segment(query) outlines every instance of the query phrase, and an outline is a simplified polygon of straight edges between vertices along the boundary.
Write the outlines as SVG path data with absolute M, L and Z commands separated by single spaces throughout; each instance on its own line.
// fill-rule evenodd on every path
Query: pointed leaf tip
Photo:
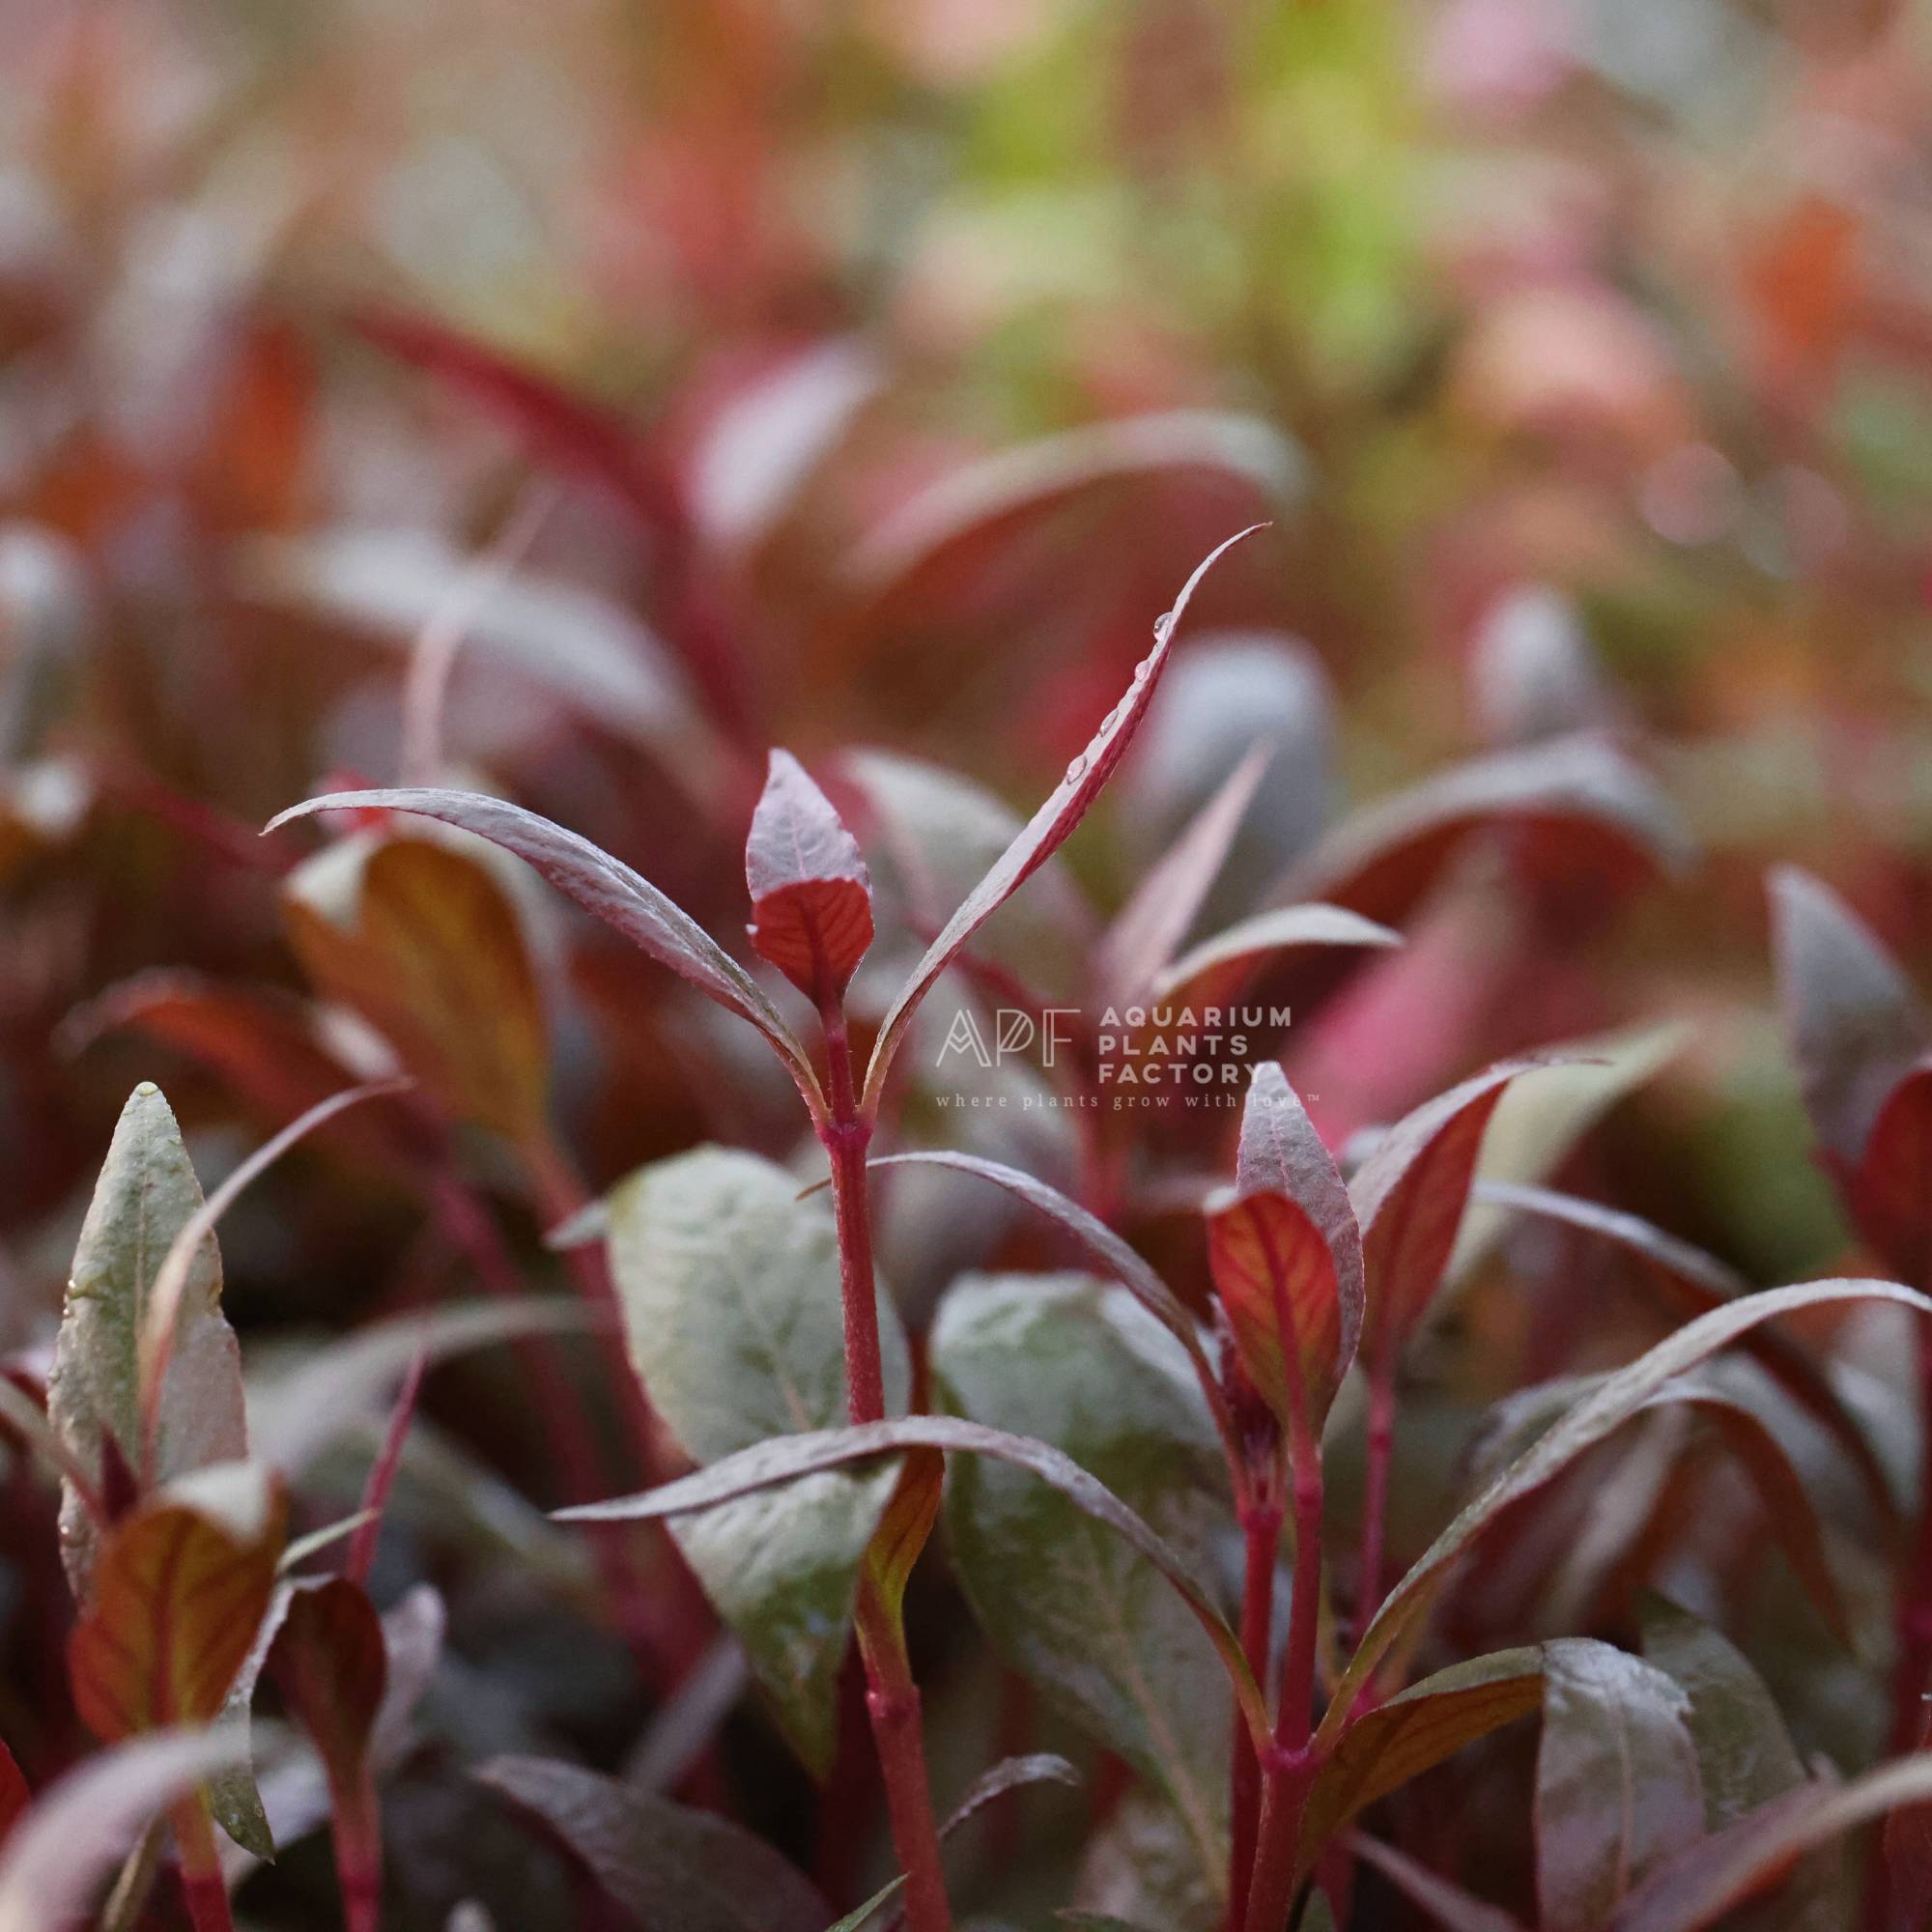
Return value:
M 810 998 L 840 997 L 874 936 L 870 880 L 856 841 L 822 790 L 788 751 L 771 751 L 768 779 L 753 814 L 745 855 L 747 882 L 754 915 L 750 933 L 754 949 Z

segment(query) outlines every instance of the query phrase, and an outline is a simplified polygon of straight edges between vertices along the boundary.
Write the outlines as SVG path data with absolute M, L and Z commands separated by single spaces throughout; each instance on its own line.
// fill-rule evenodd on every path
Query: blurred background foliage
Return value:
M 603 840 L 726 936 L 744 920 L 738 848 L 768 743 L 824 768 L 861 743 L 938 761 L 1029 809 L 1119 693 L 1179 582 L 1212 542 L 1263 515 L 1274 527 L 1221 566 L 1118 794 L 1067 856 L 1097 902 L 1112 907 L 1263 718 L 1283 744 L 1236 870 L 1262 887 L 1337 812 L 1465 758 L 1581 723 L 1613 730 L 1649 764 L 1701 856 L 1647 894 L 1547 893 L 1529 912 L 1464 879 L 1428 901 L 1393 987 L 1290 1050 L 1339 1131 L 1397 1113 L 1495 1051 L 1662 1017 L 1690 1021 L 1681 1051 L 1590 1143 L 1588 1180 L 1768 1281 L 1833 1267 L 1848 1239 L 1811 1160 L 1769 991 L 1761 873 L 1776 859 L 1819 870 L 1916 969 L 1931 957 L 1932 16 L 1911 0 L 845 0 L 8 3 L 0 31 L 0 1347 L 43 1345 L 89 1182 L 132 1079 L 163 1078 L 208 1179 L 311 1097 L 253 1018 L 127 1028 L 128 977 L 168 968 L 272 1004 L 311 987 L 361 1012 L 278 888 L 308 834 L 256 841 L 256 826 L 331 774 L 387 783 L 409 760 L 402 685 L 422 625 L 465 611 L 439 761 Z M 789 1151 L 788 1097 L 659 977 L 518 885 L 545 982 L 552 1115 L 593 1186 L 705 1135 Z M 343 1124 L 277 1169 L 223 1228 L 231 1305 L 251 1348 L 434 1293 L 446 1268 L 371 1129 Z M 471 1630 L 478 1684 L 525 1671 L 582 1737 L 612 1724 L 604 1681 Z M 470 1124 L 461 1155 L 532 1279 L 553 1208 Z M 1475 1300 L 1468 1392 L 1486 1398 L 1482 1346 L 1551 1374 L 1575 1337 L 1557 1315 Z M 528 1422 L 506 1401 L 488 1458 L 517 1471 Z M 954 1249 L 933 1239 L 905 1264 L 929 1293 Z M 329 1049 L 358 1066 L 370 1044 L 332 1010 Z M 429 1403 L 453 1426 L 485 1369 Z

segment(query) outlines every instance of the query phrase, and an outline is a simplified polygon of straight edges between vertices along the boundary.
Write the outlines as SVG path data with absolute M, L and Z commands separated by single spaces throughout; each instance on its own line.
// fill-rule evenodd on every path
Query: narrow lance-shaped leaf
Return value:
M 336 793 L 307 800 L 278 814 L 267 829 L 320 811 L 375 810 L 416 814 L 459 827 L 517 854 L 583 908 L 722 1006 L 751 1022 L 768 1038 L 812 1107 L 821 1103 L 816 1079 L 803 1046 L 764 991 L 693 919 L 654 886 L 595 844 L 535 813 L 487 795 L 436 788 L 401 788 Z
M 76 1709 L 104 1743 L 175 1724 L 211 1722 L 220 1714 L 230 1686 L 248 1655 L 274 1590 L 276 1562 L 283 1541 L 287 1503 L 279 1484 L 260 1467 L 228 1463 L 183 1478 L 116 1525 L 100 1547 L 92 1600 L 70 1638 L 69 1654 Z
M 1087 1249 L 1186 1350 L 1228 1453 L 1234 1454 L 1233 1435 L 1221 1393 L 1203 1346 L 1198 1323 L 1147 1261 L 1111 1228 L 1063 1194 L 1025 1172 L 970 1154 L 945 1150 L 925 1150 L 874 1158 L 870 1166 L 926 1165 L 947 1168 L 977 1177 L 1005 1189 L 1059 1224 Z
M 1421 1908 L 1431 1920 L 1447 1932 L 1524 1932 L 1520 1920 L 1504 1910 L 1478 1899 L 1434 1872 L 1395 1847 L 1357 1833 L 1351 1840 L 1351 1848 L 1362 1861 L 1382 1874 L 1396 1889 Z
M 145 1457 L 140 1350 L 156 1282 L 171 1245 L 202 1208 L 203 1198 L 178 1126 L 159 1089 L 146 1082 L 134 1090 L 121 1115 L 76 1247 L 48 1389 L 48 1420 L 67 1450 L 99 1480 L 107 1438 L 127 1468 L 141 1469 Z M 247 1442 L 239 1346 L 220 1310 L 220 1257 L 212 1234 L 204 1234 L 191 1249 L 173 1327 L 171 1358 L 159 1381 L 149 1472 L 156 1481 L 245 1455 Z M 85 1596 L 93 1562 L 95 1531 L 80 1494 L 68 1485 L 61 1514 L 63 1558 L 77 1595 Z
M 1479 1180 L 1472 1191 L 1479 1203 L 1539 1214 L 1610 1240 L 1640 1260 L 1682 1318 L 1691 1319 L 1750 1292 L 1747 1280 L 1715 1256 L 1632 1213 L 1552 1189 Z M 1861 1425 L 1809 1353 L 1791 1338 L 1775 1329 L 1751 1331 L 1737 1344 L 1801 1407 L 1833 1437 L 1860 1472 L 1875 1509 L 1885 1524 L 1896 1523 L 1897 1508 L 1889 1478 Z
M 1681 1688 L 1660 1669 L 1607 1644 L 1574 1638 L 1546 1646 L 1544 1716 L 1536 1776 L 1537 1888 L 1541 1924 L 1570 1932 L 1594 1932 L 1607 1924 L 1617 1905 L 1649 1871 L 1702 1834 L 1703 1800 L 1696 1756 L 1689 1727 L 1690 1702 Z
M 92 1910 L 97 1890 L 152 1820 L 199 1784 L 240 1761 L 247 1742 L 232 1730 L 179 1728 L 157 1732 L 92 1757 L 43 1791 L 0 1847 L 0 1932 L 72 1932 Z
M 1066 839 L 1113 773 L 1145 714 L 1165 667 L 1174 635 L 1198 584 L 1221 554 L 1251 532 L 1254 526 L 1222 543 L 1194 570 L 1170 611 L 1156 625 L 1153 648 L 1140 663 L 1127 693 L 1108 715 L 1087 748 L 1071 762 L 1063 781 L 949 920 L 917 966 L 881 1023 L 867 1075 L 863 1106 L 873 1114 L 897 1045 L 920 1002 L 973 934 Z
M 1596 1386 L 1551 1429 L 1469 1502 L 1395 1587 L 1367 1630 L 1334 1694 L 1319 1734 L 1325 1746 L 1339 1733 L 1360 1691 L 1381 1661 L 1431 1606 L 1454 1561 L 1504 1507 L 1542 1485 L 1635 1412 L 1667 1382 L 1742 1339 L 1761 1322 L 1811 1307 L 1865 1299 L 1890 1300 L 1932 1316 L 1932 1300 L 1897 1284 L 1874 1280 L 1828 1280 L 1767 1291 L 1729 1302 L 1690 1323 Z
M 1451 1665 L 1357 1717 L 1344 1731 L 1335 1749 L 1317 1776 L 1303 1820 L 1299 1866 L 1308 1871 L 1330 1838 L 1371 1804 L 1485 1735 L 1538 1709 L 1543 1697 L 1543 1647 L 1527 1646 Z
M 773 750 L 765 787 L 754 811 L 746 849 L 746 875 L 753 915 L 749 934 L 755 949 L 810 999 L 839 999 L 873 938 L 870 880 L 856 842 L 822 791 L 788 752 Z
M 1200 943 L 1152 978 L 1151 998 L 1199 1008 L 1231 1000 L 1257 963 L 1274 954 L 1311 946 L 1389 948 L 1401 944 L 1401 936 L 1391 929 L 1346 908 L 1315 902 L 1276 907 L 1245 919 Z
M 1228 854 L 1237 829 L 1273 753 L 1273 747 L 1262 743 L 1251 748 L 1189 825 L 1149 871 L 1100 941 L 1094 966 L 1099 996 L 1105 1005 L 1126 1005 L 1144 995 L 1185 939 Z
M 1719 1923 L 1727 1913 L 1780 1881 L 1800 1859 L 1896 1808 L 1932 1802 L 1932 1750 L 1900 1757 L 1842 1785 L 1812 1781 L 1760 1806 L 1724 1830 L 1698 1841 L 1650 1874 L 1610 1920 L 1610 1932 L 1697 1932 Z
M 1349 1190 L 1360 1225 L 1367 1291 L 1365 1351 L 1372 1373 L 1386 1374 L 1427 1309 L 1452 1255 L 1488 1124 L 1510 1081 L 1540 1064 L 1532 1059 L 1501 1062 L 1412 1111 L 1386 1133 L 1352 1178 Z
M 1265 1748 L 1268 1729 L 1264 1707 L 1236 1639 L 1190 1568 L 1165 1541 L 1099 1481 L 1049 1444 L 1006 1434 L 956 1417 L 925 1415 L 801 1435 L 761 1443 L 672 1483 L 639 1494 L 555 1512 L 558 1520 L 595 1521 L 656 1519 L 704 1510 L 799 1478 L 923 1446 L 990 1457 L 1029 1470 L 1069 1498 L 1087 1515 L 1116 1531 L 1157 1567 L 1188 1605 L 1221 1657 L 1258 1748 Z
M 1822 883 L 1798 867 L 1782 867 L 1769 878 L 1774 949 L 1780 996 L 1804 1100 L 1818 1142 L 1845 1172 L 1856 1164 L 1886 1096 L 1911 1065 L 1932 1045 L 1924 1009 L 1893 959 L 1864 924 Z
M 531 1817 L 585 1864 L 605 1891 L 654 1932 L 822 1932 L 829 1911 L 810 1882 L 765 1840 L 719 1814 L 685 1808 L 569 1763 L 533 1757 L 505 1756 L 490 1759 L 473 1775 Z
M 1359 1340 L 1363 1316 L 1363 1255 L 1347 1189 L 1293 1091 L 1275 1063 L 1256 1066 L 1243 1115 L 1234 1190 L 1210 1199 L 1207 1210 L 1210 1268 L 1247 1374 L 1290 1435 L 1316 1439 Z

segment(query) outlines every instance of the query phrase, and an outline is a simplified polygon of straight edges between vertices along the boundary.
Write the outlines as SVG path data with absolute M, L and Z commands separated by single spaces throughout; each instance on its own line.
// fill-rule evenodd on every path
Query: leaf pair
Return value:
M 757 1027 L 781 1058 L 816 1118 L 825 1099 L 806 1050 L 768 996 L 694 921 L 655 887 L 592 843 L 537 815 L 480 794 L 405 787 L 335 793 L 306 801 L 277 815 L 268 830 L 315 811 L 367 810 L 411 812 L 468 830 L 522 857 L 569 896 L 711 998 Z M 869 886 L 855 844 L 821 793 L 787 754 L 776 754 L 746 859 L 758 950 L 813 998 L 841 990 L 870 939 Z M 1155 631 L 1155 641 L 1129 687 L 1058 786 L 952 915 L 890 1007 L 876 1039 L 859 1103 L 866 1117 L 874 1116 L 897 1046 L 920 1002 L 975 932 L 1065 842 L 1123 755 L 1158 684 L 1178 624 L 1203 576 L 1238 536 L 1218 547 L 1195 571 Z

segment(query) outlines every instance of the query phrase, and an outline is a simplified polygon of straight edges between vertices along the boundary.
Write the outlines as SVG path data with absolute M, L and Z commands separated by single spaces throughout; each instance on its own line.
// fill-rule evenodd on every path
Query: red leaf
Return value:
M 1932 1280 L 1932 1058 L 1920 1062 L 1894 1085 L 1881 1105 L 1857 1164 L 1846 1181 L 1847 1203 L 1860 1233 L 1902 1281 L 1922 1287 Z
M 110 1743 L 163 1725 L 212 1722 L 250 1649 L 272 1594 L 287 1508 L 278 1483 L 231 1463 L 182 1481 L 117 1525 L 103 1541 L 96 1561 L 91 1601 L 70 1639 L 69 1658 L 76 1709 L 99 1739 Z M 234 1506 L 203 1507 L 216 1481 L 249 1489 Z
M 810 999 L 840 998 L 874 934 L 870 880 L 856 841 L 823 792 L 788 752 L 772 751 L 767 781 L 754 812 L 746 850 L 746 875 L 754 916 L 750 931 L 754 949 Z
M 265 1667 L 293 1714 L 314 1740 L 333 1792 L 353 1791 L 362 1778 L 371 1738 L 387 1683 L 387 1660 L 382 1624 L 361 1585 L 345 1577 L 336 1577 L 315 1588 L 295 1590 L 270 1650 Z
M 1349 1190 L 1360 1224 L 1366 1278 L 1366 1350 L 1372 1373 L 1385 1373 L 1432 1300 L 1452 1252 L 1464 1210 L 1487 1126 L 1510 1081 L 1541 1063 L 1520 1059 L 1499 1063 L 1414 1110 L 1385 1134 L 1352 1179 Z
M 1797 867 L 1776 868 L 1769 880 L 1775 955 L 1781 999 L 1807 1111 L 1821 1148 L 1846 1170 L 1858 1163 L 1878 1113 L 1894 1085 L 1930 1044 L 1923 1009 L 1893 959 L 1864 924 L 1822 883 Z
M 4 1843 L 7 1834 L 31 1803 L 31 1793 L 14 1756 L 4 1741 L 0 1741 L 0 1843 Z
M 1220 544 L 1193 572 L 1168 613 L 1156 625 L 1153 648 L 1138 667 L 1129 689 L 1105 719 L 1086 749 L 1070 764 L 1062 781 L 955 911 L 923 955 L 881 1024 L 867 1071 L 863 1105 L 873 1113 L 895 1049 L 921 1000 L 977 929 L 1056 851 L 1075 828 L 1122 757 L 1150 703 L 1164 669 L 1174 635 L 1196 588 L 1216 560 L 1256 526 Z
M 1317 1438 L 1346 1364 L 1341 1352 L 1342 1328 L 1333 1257 L 1319 1229 L 1304 1211 L 1282 1193 L 1238 1194 L 1208 1212 L 1209 1262 L 1215 1288 L 1229 1319 L 1244 1369 L 1287 1434 L 1297 1439 Z

